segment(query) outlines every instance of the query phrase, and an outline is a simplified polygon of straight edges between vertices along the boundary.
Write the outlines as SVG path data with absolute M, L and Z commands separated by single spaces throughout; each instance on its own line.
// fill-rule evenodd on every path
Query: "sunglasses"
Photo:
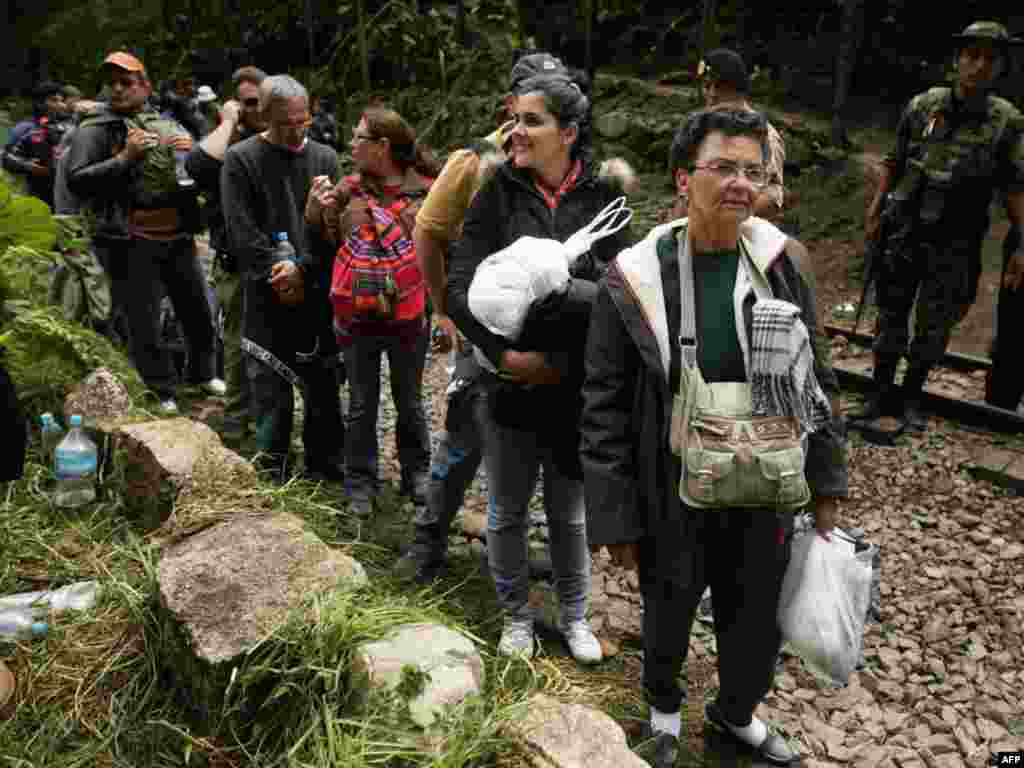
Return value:
M 248 108 L 254 108 L 259 106 L 259 100 L 257 96 L 252 98 L 248 98 L 243 100 L 243 105 Z

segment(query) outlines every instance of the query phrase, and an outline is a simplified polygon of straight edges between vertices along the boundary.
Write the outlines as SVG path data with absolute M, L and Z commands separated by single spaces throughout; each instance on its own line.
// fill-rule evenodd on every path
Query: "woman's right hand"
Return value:
M 502 355 L 500 368 L 503 378 L 523 385 L 532 386 L 551 384 L 557 384 L 561 378 L 561 372 L 556 368 L 550 365 L 542 353 L 533 351 L 525 352 L 514 350 L 506 350 Z

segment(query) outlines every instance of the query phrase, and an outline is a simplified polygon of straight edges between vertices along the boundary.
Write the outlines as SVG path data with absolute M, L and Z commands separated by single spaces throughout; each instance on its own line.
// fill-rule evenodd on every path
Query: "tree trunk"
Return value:
M 592 84 L 595 76 L 595 68 L 593 56 L 593 38 L 599 0 L 586 0 L 584 11 L 586 15 L 585 20 L 585 44 L 584 67 Z
M 865 0 L 843 0 L 840 27 L 839 44 L 835 66 L 834 85 L 835 89 L 834 94 L 831 139 L 834 146 L 843 147 L 849 144 L 844 118 L 859 50 L 863 40 L 865 24 Z
M 315 65 L 314 21 L 313 0 L 305 0 L 304 9 L 304 20 L 307 36 L 308 58 L 308 64 L 312 69 Z
M 356 0 L 357 18 L 359 45 L 362 70 L 363 86 L 365 92 L 368 96 L 371 90 L 368 46 L 367 35 L 364 0 Z
M 718 41 L 716 24 L 718 5 L 718 0 L 703 0 L 703 6 L 701 36 L 701 59 L 711 49 L 717 46 Z
M 456 22 L 455 33 L 458 44 L 463 47 L 468 46 L 465 0 L 456 0 Z

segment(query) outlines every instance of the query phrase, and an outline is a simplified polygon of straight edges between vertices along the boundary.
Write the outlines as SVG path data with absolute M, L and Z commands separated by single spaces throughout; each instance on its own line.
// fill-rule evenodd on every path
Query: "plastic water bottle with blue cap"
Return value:
M 43 454 L 46 461 L 51 467 L 54 466 L 55 449 L 64 436 L 64 430 L 57 422 L 52 413 L 47 412 L 42 414 L 40 418 L 41 424 L 41 442 Z
M 70 431 L 57 447 L 55 453 L 55 469 L 57 484 L 54 500 L 57 506 L 69 508 L 79 507 L 94 500 L 96 496 L 95 483 L 97 468 L 97 447 L 82 429 L 82 417 L 75 413 L 70 420 Z

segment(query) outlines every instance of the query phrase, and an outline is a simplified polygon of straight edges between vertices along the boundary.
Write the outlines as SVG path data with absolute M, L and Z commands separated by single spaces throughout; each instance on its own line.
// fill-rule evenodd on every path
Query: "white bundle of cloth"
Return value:
M 564 243 L 551 239 L 523 236 L 505 248 L 489 256 L 477 267 L 468 292 L 469 309 L 478 320 L 493 333 L 513 341 L 518 339 L 531 306 L 554 294 L 566 291 L 570 278 L 570 271 L 578 258 L 589 250 L 595 242 L 620 230 L 632 219 L 632 210 L 625 206 L 625 197 L 619 197 L 599 212 L 591 223 L 570 236 Z

